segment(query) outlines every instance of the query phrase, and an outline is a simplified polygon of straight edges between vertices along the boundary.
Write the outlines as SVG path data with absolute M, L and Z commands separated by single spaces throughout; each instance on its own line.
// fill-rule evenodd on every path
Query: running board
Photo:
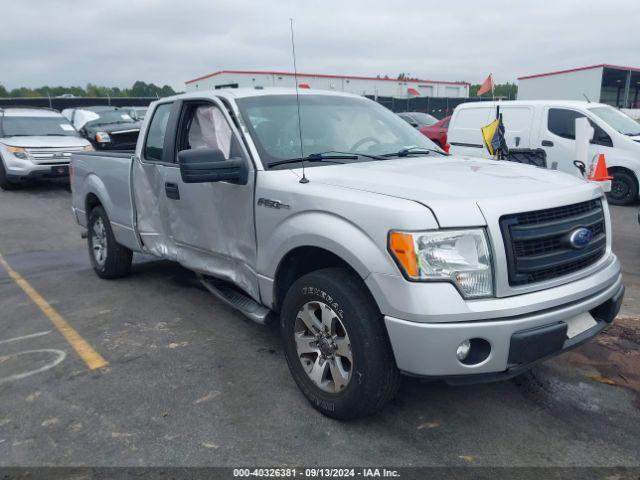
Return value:
M 212 277 L 199 275 L 199 278 L 203 286 L 226 304 L 238 310 L 248 318 L 253 321 L 260 324 L 267 324 L 272 320 L 271 310 L 257 302 L 234 287 L 229 283 Z

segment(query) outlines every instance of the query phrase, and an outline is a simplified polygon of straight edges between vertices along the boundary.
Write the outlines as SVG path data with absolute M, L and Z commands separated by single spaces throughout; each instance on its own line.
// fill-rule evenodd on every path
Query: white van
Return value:
M 543 149 L 546 154 L 546 168 L 554 168 L 575 175 L 581 175 L 573 163 L 575 159 L 575 119 L 587 117 L 595 131 L 588 155 L 593 158 L 600 153 L 605 153 L 609 172 L 614 178 L 611 191 L 608 195 L 610 203 L 620 205 L 632 203 L 638 198 L 640 173 L 640 124 L 613 107 L 597 103 L 558 100 L 550 101 L 469 102 L 459 105 L 453 113 L 448 130 L 448 140 L 453 154 L 490 157 L 487 149 L 483 147 L 480 128 L 495 119 L 497 104 L 503 116 L 507 144 L 510 149 Z

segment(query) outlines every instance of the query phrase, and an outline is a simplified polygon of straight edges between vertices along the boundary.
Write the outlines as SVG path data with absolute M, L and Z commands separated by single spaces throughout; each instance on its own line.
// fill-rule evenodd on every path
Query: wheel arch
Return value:
M 373 295 L 366 285 L 363 277 L 351 264 L 339 255 L 324 248 L 316 246 L 307 245 L 294 248 L 285 254 L 279 263 L 274 277 L 272 297 L 272 303 L 274 311 L 279 312 L 286 294 L 293 283 L 303 276 L 311 272 L 327 268 L 342 268 L 352 273 L 362 280 L 364 287 L 376 305 L 378 305 Z
M 93 209 L 98 206 L 102 206 L 102 202 L 98 196 L 92 192 L 88 192 L 85 197 L 84 205 L 87 218 Z
M 85 192 L 83 202 L 83 207 L 84 207 L 87 220 L 92 209 L 99 205 L 103 207 L 110 219 L 111 217 L 111 209 L 109 192 L 100 178 L 94 174 L 90 174 L 85 179 L 83 183 L 83 191 Z

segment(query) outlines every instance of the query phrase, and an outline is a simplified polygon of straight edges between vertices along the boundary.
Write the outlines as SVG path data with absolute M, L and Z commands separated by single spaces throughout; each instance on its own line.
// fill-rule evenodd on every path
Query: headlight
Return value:
M 83 150 L 86 151 L 94 151 L 94 149 L 92 145 L 87 145 L 83 147 Z
M 104 132 L 98 132 L 95 134 L 95 138 L 96 142 L 101 143 L 107 143 L 111 142 L 111 139 L 108 133 Z
M 28 155 L 25 149 L 20 147 L 14 147 L 8 146 L 7 149 L 11 154 L 17 158 L 22 159 L 28 159 Z
M 489 246 L 484 229 L 471 229 L 467 230 L 450 230 L 415 232 L 404 232 L 392 231 L 389 236 L 389 249 L 408 279 L 419 281 L 449 281 L 454 283 L 466 298 L 486 297 L 493 295 L 493 277 Z

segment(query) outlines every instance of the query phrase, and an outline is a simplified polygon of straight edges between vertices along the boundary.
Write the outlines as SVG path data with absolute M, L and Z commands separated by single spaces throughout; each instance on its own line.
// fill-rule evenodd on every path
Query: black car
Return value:
M 141 122 L 133 118 L 128 108 L 112 107 L 82 107 L 66 110 L 62 112 L 71 122 L 81 134 L 90 141 L 96 150 L 134 150 L 136 145 L 141 126 Z

